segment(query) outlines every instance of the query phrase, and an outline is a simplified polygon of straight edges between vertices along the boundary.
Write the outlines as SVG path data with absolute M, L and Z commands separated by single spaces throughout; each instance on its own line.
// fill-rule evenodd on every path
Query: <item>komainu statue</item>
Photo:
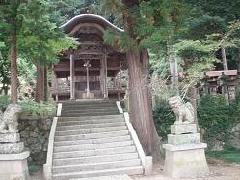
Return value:
M 184 103 L 182 100 L 180 96 L 176 96 L 169 98 L 169 102 L 170 106 L 172 109 L 176 117 L 176 120 L 174 124 L 189 124 L 194 122 L 194 109 L 191 103 L 190 102 Z
M 0 133 L 15 133 L 19 130 L 17 130 L 18 122 L 17 123 L 19 113 L 21 112 L 21 107 L 18 105 L 14 104 L 10 104 L 7 108 L 5 112 L 2 115 L 0 112 Z

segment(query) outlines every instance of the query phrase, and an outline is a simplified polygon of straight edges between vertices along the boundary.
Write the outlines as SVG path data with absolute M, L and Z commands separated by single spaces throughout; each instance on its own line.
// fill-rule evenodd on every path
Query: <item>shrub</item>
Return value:
M 5 111 L 5 110 L 10 103 L 10 97 L 8 96 L 0 96 L 0 109 L 1 111 Z
M 22 106 L 23 114 L 25 114 L 30 115 L 34 117 L 38 117 L 43 118 L 55 116 L 56 112 L 56 104 L 52 103 L 38 103 L 34 101 L 28 100 L 29 101 L 24 101 L 20 102 L 21 108 Z
M 200 127 L 204 130 L 203 137 L 206 142 L 207 142 L 211 150 L 211 148 L 215 143 L 216 141 L 224 142 L 222 143 L 227 145 L 227 143 L 231 136 L 231 132 L 232 128 L 236 125 L 239 120 L 240 111 L 239 110 L 240 105 L 239 107 L 240 102 L 238 97 L 236 101 L 232 102 L 228 105 L 223 95 L 206 95 L 201 97 L 200 102 L 198 108 L 198 117 Z
M 156 104 L 155 108 L 153 112 L 153 117 L 157 131 L 160 137 L 164 139 L 162 140 L 166 140 L 167 139 L 167 135 L 171 133 L 170 126 L 173 125 L 174 121 L 175 121 L 175 117 L 167 101 L 162 99 L 158 99 L 157 101 L 156 99 Z

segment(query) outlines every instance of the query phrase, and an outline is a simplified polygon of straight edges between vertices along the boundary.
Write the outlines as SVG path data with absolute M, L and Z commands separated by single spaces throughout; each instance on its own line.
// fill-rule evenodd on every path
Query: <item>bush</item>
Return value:
M 171 131 L 170 126 L 173 125 L 173 124 L 175 120 L 175 116 L 170 107 L 167 101 L 166 100 L 158 99 L 160 100 L 156 100 L 156 104 L 155 108 L 153 112 L 153 117 L 158 135 L 165 140 L 167 139 L 167 135 L 171 133 Z
M 8 96 L 0 96 L 0 109 L 1 111 L 5 111 L 5 110 L 10 103 L 10 97 Z
M 24 101 L 20 102 L 20 106 L 22 107 L 23 113 L 23 114 L 30 115 L 30 116 L 44 118 L 51 117 L 55 116 L 56 112 L 56 104 L 52 103 L 38 103 L 34 101 L 28 100 L 29 101 Z
M 236 101 L 232 102 L 228 105 L 223 95 L 206 95 L 201 97 L 200 102 L 198 108 L 198 117 L 200 127 L 203 129 L 203 137 L 206 142 L 207 142 L 210 149 L 217 142 L 215 141 L 221 142 L 224 144 L 228 145 L 228 140 L 230 139 L 231 135 L 231 131 L 234 126 L 239 122 L 239 116 L 240 114 L 239 107 L 240 102 L 238 97 Z

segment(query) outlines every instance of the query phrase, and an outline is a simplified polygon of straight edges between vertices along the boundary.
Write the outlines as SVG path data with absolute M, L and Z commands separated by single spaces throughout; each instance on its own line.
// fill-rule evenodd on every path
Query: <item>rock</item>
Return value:
M 51 127 L 52 121 L 51 119 L 30 119 L 28 116 L 28 119 L 20 119 L 19 122 L 19 131 L 21 138 L 21 139 L 24 143 L 25 147 L 29 149 L 31 161 L 35 164 L 39 164 L 40 165 L 46 161 L 46 154 L 48 143 L 48 139 Z
M 200 133 L 195 133 L 191 134 L 179 134 L 181 135 L 177 134 L 179 135 L 169 134 L 168 137 L 168 143 L 171 144 L 175 145 L 188 144 L 196 144 L 200 143 Z
M 23 142 L 18 142 L 16 143 L 4 143 L 0 144 L 0 154 L 17 154 L 23 152 L 24 148 L 24 146 Z
M 6 143 L 10 142 L 12 143 L 15 142 L 19 142 L 20 141 L 20 137 L 19 133 L 9 133 L 5 134 L 0 134 L 0 143 L 4 142 L 4 143 L 8 142 Z
M 21 107 L 19 105 L 15 104 L 10 104 L 7 108 L 2 117 L 0 123 L 0 133 L 11 133 L 18 132 L 18 128 L 17 130 L 18 124 L 18 115 L 19 115 L 21 111 Z
M 231 139 L 230 140 L 230 145 L 235 148 L 238 149 L 240 149 L 240 123 L 238 124 L 232 129 L 232 133 L 233 135 Z
M 172 125 L 171 128 L 171 133 L 173 134 L 177 134 L 192 133 L 197 133 L 197 125 L 195 124 L 180 124 L 176 125 Z

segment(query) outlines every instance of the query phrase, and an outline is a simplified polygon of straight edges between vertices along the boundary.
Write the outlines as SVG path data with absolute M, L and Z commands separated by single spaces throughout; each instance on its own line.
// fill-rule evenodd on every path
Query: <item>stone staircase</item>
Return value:
M 52 171 L 53 180 L 65 180 L 77 178 L 95 177 L 108 175 L 129 174 L 127 175 L 143 174 L 144 169 L 135 145 L 131 137 L 123 117 L 119 112 L 115 102 L 105 101 L 92 101 L 88 102 L 69 102 L 63 104 L 62 115 L 58 120 L 55 134 L 53 150 Z

